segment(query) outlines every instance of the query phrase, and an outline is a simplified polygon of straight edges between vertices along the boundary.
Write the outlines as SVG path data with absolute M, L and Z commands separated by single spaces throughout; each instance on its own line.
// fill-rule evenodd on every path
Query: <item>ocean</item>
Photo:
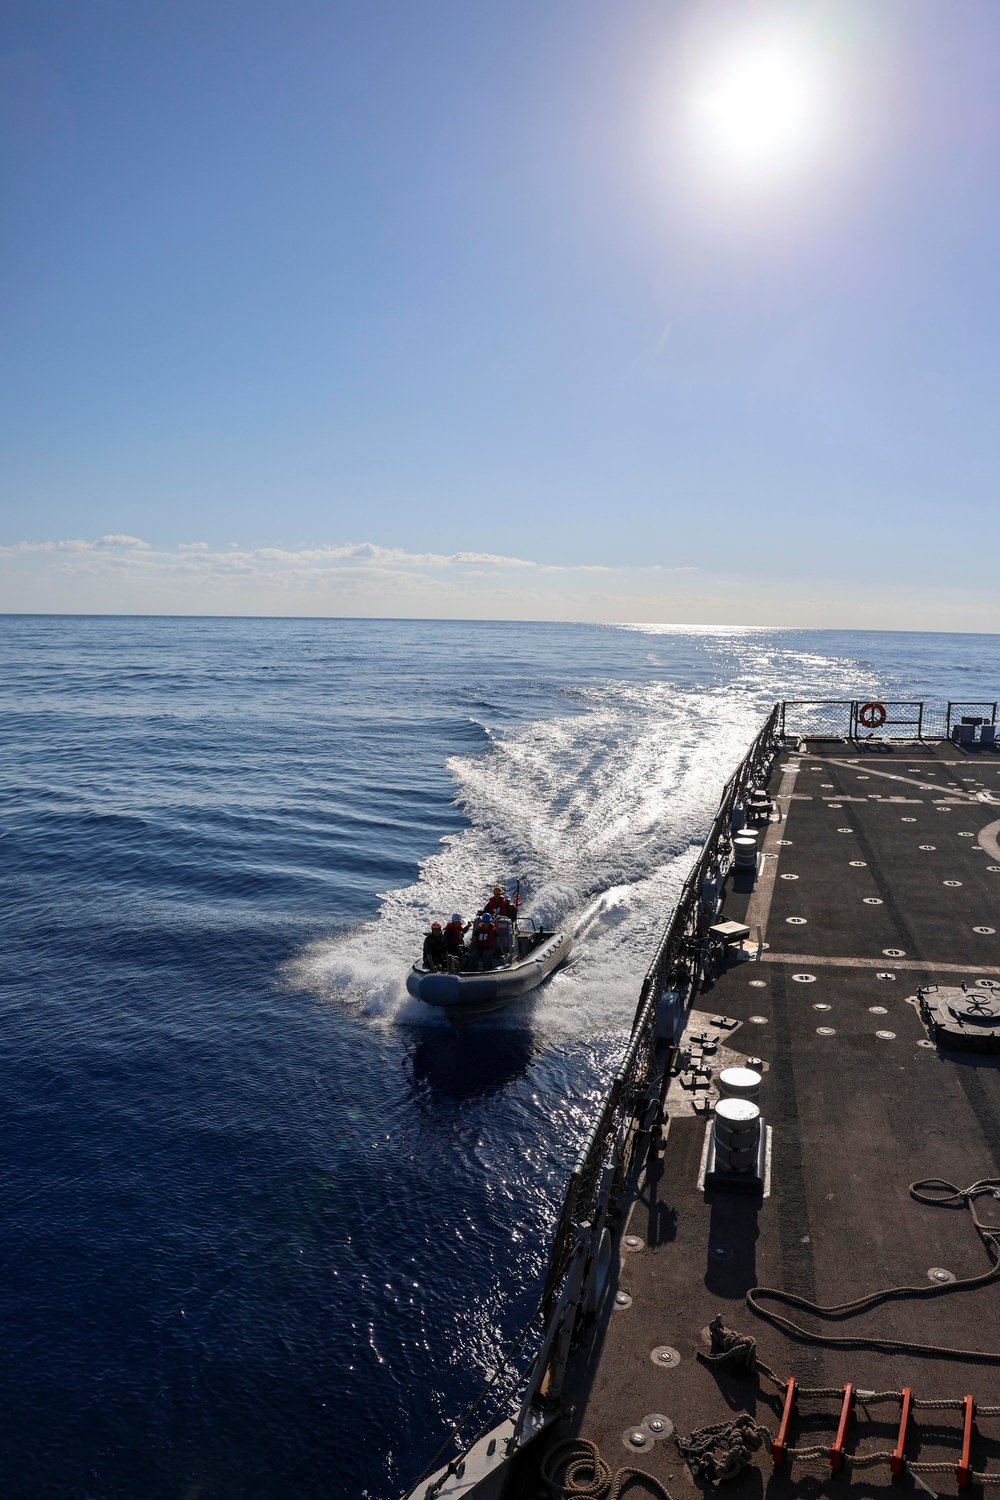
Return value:
M 994 698 L 1000 682 L 996 636 L 400 621 L 21 617 L 1 617 L 3 962 L 2 967 L 0 1473 L 5 1499 L 238 1500 L 393 1500 L 422 1469 L 533 1307 L 566 1175 L 623 1045 L 644 971 L 729 774 L 776 697 Z M 519 881 L 525 911 L 575 933 L 574 960 L 539 992 L 460 1033 L 405 994 L 405 975 L 429 920 L 470 912 L 494 882 Z

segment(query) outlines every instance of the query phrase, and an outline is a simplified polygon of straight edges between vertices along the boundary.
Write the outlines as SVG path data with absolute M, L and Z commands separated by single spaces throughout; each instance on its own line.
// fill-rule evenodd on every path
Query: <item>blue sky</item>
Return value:
M 996 616 L 1000 450 L 1000 9 L 993 0 L 698 1 L 363 0 L 7 2 L 0 32 L 0 136 L 3 176 L 0 609 L 228 613 L 462 615 L 990 629 Z M 737 160 L 739 138 L 755 128 L 753 95 L 723 142 L 705 125 L 734 64 L 771 47 L 815 114 L 792 119 L 774 162 Z

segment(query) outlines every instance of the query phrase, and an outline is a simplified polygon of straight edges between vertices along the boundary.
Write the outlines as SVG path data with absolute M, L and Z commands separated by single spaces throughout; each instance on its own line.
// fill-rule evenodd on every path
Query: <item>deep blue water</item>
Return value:
M 533 1305 L 565 1173 L 621 1045 L 644 968 L 727 775 L 774 697 L 882 693 L 993 698 L 998 684 L 996 637 L 395 622 L 1 617 L 3 963 L 2 967 L 0 1477 L 5 1497 L 392 1498 L 423 1465 Z M 458 1035 L 404 996 L 405 970 L 427 920 L 471 905 L 493 879 L 518 879 L 532 910 L 572 928 L 579 942 L 572 968 L 514 1010 Z

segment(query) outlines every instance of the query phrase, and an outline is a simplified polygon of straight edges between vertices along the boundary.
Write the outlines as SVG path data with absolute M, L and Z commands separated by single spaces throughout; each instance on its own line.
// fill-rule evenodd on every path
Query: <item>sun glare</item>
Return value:
M 692 119 L 702 153 L 717 171 L 751 182 L 784 176 L 810 160 L 829 126 L 826 80 L 817 60 L 802 48 L 783 41 L 745 43 L 708 67 L 701 88 L 694 93 Z

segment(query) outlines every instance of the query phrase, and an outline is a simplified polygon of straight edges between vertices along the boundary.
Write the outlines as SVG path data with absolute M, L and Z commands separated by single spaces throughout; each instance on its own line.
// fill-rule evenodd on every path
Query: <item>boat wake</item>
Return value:
M 608 1032 L 630 1022 L 644 972 L 715 809 L 722 778 L 736 765 L 760 719 L 765 700 L 744 691 L 681 691 L 669 684 L 619 682 L 573 692 L 572 713 L 491 731 L 484 752 L 453 757 L 448 764 L 469 825 L 424 861 L 414 885 L 384 893 L 379 917 L 335 938 L 313 944 L 293 963 L 292 981 L 353 1010 L 374 1026 L 448 1024 L 405 992 L 405 978 L 429 923 L 461 910 L 466 919 L 494 882 L 519 881 L 524 910 L 549 928 L 568 931 L 575 939 L 574 958 L 539 990 L 478 1024 L 527 1028 L 553 1038 Z

